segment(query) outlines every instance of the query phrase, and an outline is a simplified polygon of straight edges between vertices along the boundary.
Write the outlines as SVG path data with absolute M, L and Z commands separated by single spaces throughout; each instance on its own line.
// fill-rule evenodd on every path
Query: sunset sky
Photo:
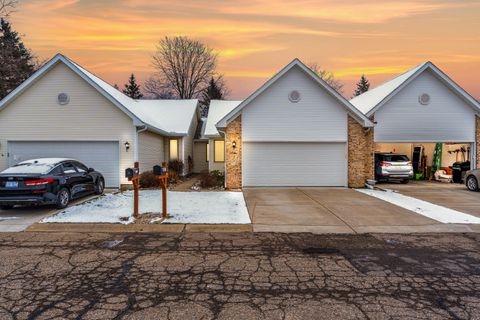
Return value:
M 480 99 L 480 1 L 469 0 L 390 0 L 382 1 L 366 0 L 301 0 L 297 1 L 253 0 L 185 0 L 179 1 L 145 0 L 21 0 L 17 10 L 12 16 L 13 27 L 23 35 L 25 43 L 42 59 L 48 59 L 59 51 L 111 83 L 125 84 L 131 71 L 135 73 L 141 82 L 152 73 L 151 58 L 158 40 L 165 36 L 183 35 L 201 40 L 219 53 L 219 72 L 224 74 L 231 92 L 229 99 L 243 99 L 272 75 L 297 56 L 306 63 L 315 62 L 336 75 L 345 85 L 345 95 L 351 97 L 355 82 L 364 73 L 374 86 L 422 62 L 429 60 L 436 64 L 475 97 Z

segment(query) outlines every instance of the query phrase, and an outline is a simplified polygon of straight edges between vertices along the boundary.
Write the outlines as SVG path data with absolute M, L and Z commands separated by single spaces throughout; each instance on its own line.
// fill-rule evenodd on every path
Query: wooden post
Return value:
M 165 177 L 166 178 L 162 178 L 162 218 L 165 219 L 167 218 L 167 178 Z

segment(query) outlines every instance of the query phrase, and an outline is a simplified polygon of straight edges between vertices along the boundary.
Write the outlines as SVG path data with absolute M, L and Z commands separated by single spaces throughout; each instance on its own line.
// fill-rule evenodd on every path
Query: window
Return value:
M 223 140 L 215 140 L 214 143 L 214 162 L 224 162 L 225 160 L 225 144 Z
M 60 165 L 56 167 L 52 170 L 51 170 L 49 174 L 52 175 L 62 175 L 63 173 L 62 166 Z
M 65 174 L 70 174 L 77 173 L 77 171 L 72 163 L 63 163 L 63 170 Z
M 206 146 L 206 161 L 209 162 L 210 154 L 209 155 L 210 150 L 209 143 L 207 143 Z
M 88 172 L 88 168 L 82 164 L 77 162 L 74 163 L 78 171 L 78 172 L 83 173 L 84 173 Z
M 178 139 L 170 139 L 169 144 L 169 158 L 171 161 L 176 160 L 178 160 Z

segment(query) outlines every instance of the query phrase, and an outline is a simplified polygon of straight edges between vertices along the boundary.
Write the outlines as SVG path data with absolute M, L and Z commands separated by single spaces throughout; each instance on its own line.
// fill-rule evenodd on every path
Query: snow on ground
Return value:
M 242 192 L 167 192 L 167 212 L 171 217 L 165 222 L 170 223 L 229 224 L 250 224 L 250 219 Z M 70 207 L 60 213 L 44 219 L 41 223 L 120 223 L 127 224 L 133 222 L 133 191 L 128 191 L 122 193 L 108 194 L 86 203 Z M 140 190 L 139 209 L 140 213 L 161 213 L 162 203 L 162 195 L 161 190 Z
M 471 224 L 480 224 L 480 218 L 461 212 L 415 198 L 403 195 L 397 192 L 394 192 L 390 190 L 386 191 L 365 189 L 356 189 L 356 191 L 369 195 L 401 207 L 427 217 L 438 221 L 444 223 Z

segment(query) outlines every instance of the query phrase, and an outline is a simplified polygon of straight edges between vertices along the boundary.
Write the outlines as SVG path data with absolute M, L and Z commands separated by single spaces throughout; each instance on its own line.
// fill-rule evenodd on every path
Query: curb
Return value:
M 253 232 L 253 226 L 249 224 L 216 224 L 207 225 L 209 224 L 130 224 L 126 225 L 122 224 L 90 223 L 37 223 L 28 227 L 24 232 L 61 232 L 66 233 L 68 232 L 79 233 L 161 233 L 204 232 L 209 233 L 230 233 Z

